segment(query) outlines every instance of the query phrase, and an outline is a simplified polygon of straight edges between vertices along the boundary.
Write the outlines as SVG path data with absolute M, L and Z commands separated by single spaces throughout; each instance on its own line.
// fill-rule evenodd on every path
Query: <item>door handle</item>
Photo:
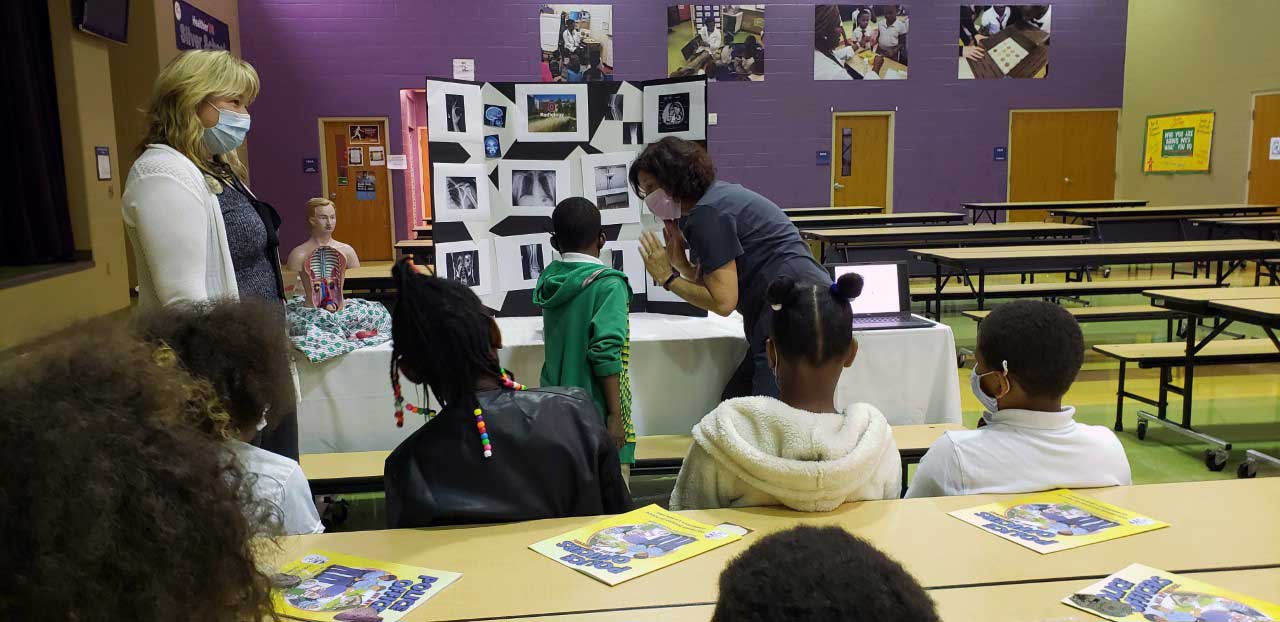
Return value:
M 332 192 L 331 191 L 329 198 L 332 200 L 336 199 L 336 193 Z
M 833 182 L 832 187 L 837 190 L 841 190 L 845 188 L 846 187 L 842 184 L 838 182 Z
M 1064 177 L 1064 183 L 1068 184 L 1072 183 L 1070 178 L 1068 177 Z

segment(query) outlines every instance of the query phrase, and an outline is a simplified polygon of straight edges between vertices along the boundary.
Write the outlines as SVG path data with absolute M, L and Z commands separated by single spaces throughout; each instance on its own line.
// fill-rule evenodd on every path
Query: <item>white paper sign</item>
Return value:
M 453 78 L 458 80 L 475 81 L 475 59 L 454 58 L 453 61 Z
M 1269 154 L 1269 160 L 1280 160 L 1280 137 L 1270 137 Z
M 393 170 L 407 170 L 407 156 L 403 154 L 393 154 L 387 156 L 387 168 Z

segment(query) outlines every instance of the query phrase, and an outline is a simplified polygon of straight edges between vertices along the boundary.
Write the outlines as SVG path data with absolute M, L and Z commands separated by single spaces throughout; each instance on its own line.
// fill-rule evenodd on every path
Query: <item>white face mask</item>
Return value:
M 987 375 L 998 373 L 1008 374 L 1008 366 L 1007 361 L 1002 361 L 1003 371 L 995 370 L 980 374 L 977 372 L 976 365 L 971 371 L 970 384 L 972 392 L 984 408 L 984 413 L 996 413 L 999 409 L 998 400 L 1006 395 L 1007 391 L 998 396 L 992 396 L 986 393 L 981 384 L 981 378 Z
M 237 148 L 243 143 L 251 125 L 251 118 L 249 114 L 219 108 L 210 103 L 219 113 L 219 119 L 214 126 L 205 129 L 203 137 L 206 147 L 215 155 L 227 153 Z

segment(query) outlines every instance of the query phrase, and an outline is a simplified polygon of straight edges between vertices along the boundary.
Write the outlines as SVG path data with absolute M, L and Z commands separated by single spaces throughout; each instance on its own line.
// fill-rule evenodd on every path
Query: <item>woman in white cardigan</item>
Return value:
M 225 52 L 199 50 L 180 54 L 158 75 L 147 113 L 149 126 L 141 154 L 130 170 L 123 197 L 123 219 L 134 250 L 141 311 L 168 304 L 237 297 L 245 293 L 235 251 L 242 245 L 255 273 L 249 281 L 266 281 L 262 266 L 271 262 L 264 240 L 274 238 L 274 232 L 266 233 L 269 224 L 254 212 L 228 211 L 227 198 L 244 199 L 241 189 L 245 170 L 234 150 L 243 142 L 250 120 L 246 109 L 260 90 L 256 71 L 247 63 Z M 229 238 L 224 212 L 245 217 L 247 236 Z M 248 201 L 235 201 L 239 207 Z
M 901 485 L 900 457 L 887 421 L 875 407 L 857 402 L 838 412 L 834 404 L 835 389 L 843 369 L 851 365 L 857 353 L 857 342 L 853 339 L 850 301 L 861 292 L 862 282 L 858 274 L 846 274 L 828 288 L 779 277 L 766 292 L 772 312 L 767 354 L 779 382 L 780 398 L 750 397 L 727 400 L 702 419 L 693 429 L 694 444 L 681 469 L 670 502 L 672 510 L 781 505 L 800 511 L 823 512 L 850 501 L 898 498 Z
M 243 181 L 246 172 L 235 151 L 243 142 L 251 124 L 247 108 L 259 93 L 259 78 L 252 66 L 224 51 L 196 50 L 177 55 L 157 76 L 147 113 L 148 129 L 140 155 L 131 168 L 123 197 L 123 220 L 133 248 L 139 287 L 139 311 L 146 312 L 175 303 L 254 298 L 282 304 L 283 292 L 276 232 L 281 221 L 273 208 L 253 195 Z M 284 413 L 278 426 L 263 432 L 261 447 L 296 460 L 298 456 L 296 412 Z

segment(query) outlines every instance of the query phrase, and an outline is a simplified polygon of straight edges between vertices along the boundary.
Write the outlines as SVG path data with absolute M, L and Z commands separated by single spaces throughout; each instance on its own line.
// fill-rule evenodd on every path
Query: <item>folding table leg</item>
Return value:
M 1121 360 L 1119 364 L 1118 382 L 1116 412 L 1114 430 L 1118 432 L 1123 431 L 1123 411 L 1125 391 L 1126 370 L 1127 364 L 1125 361 Z

